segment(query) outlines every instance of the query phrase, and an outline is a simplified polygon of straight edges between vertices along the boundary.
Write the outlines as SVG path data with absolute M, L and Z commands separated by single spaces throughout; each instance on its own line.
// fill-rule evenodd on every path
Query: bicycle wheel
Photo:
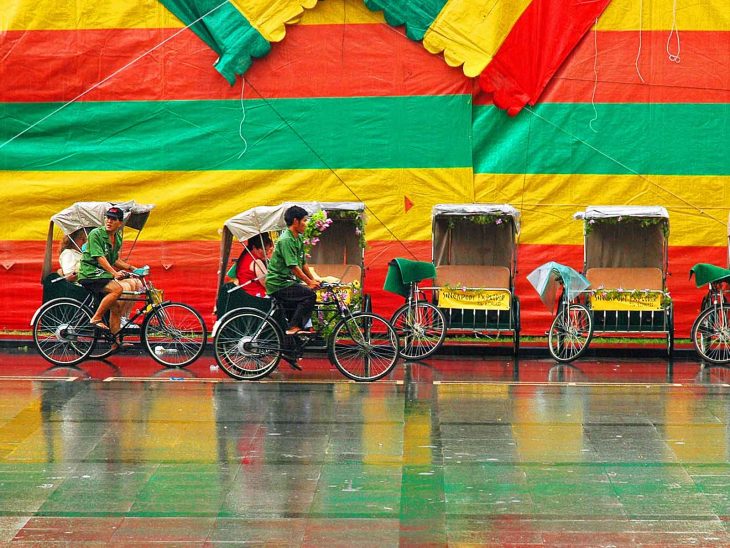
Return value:
M 151 357 L 164 366 L 175 367 L 184 367 L 195 361 L 203 352 L 207 337 L 207 332 L 205 324 L 201 316 L 191 307 L 185 304 L 173 302 L 165 302 L 154 308 L 147 315 L 142 326 L 142 336 L 144 344 Z
M 86 359 L 93 352 L 96 336 L 96 330 L 89 322 L 94 313 L 89 309 L 74 299 L 56 299 L 41 308 L 32 326 L 34 343 L 43 357 L 53 365 L 74 365 Z
M 587 349 L 593 334 L 592 317 L 589 311 L 585 306 L 576 304 L 563 305 L 553 321 L 548 336 L 548 348 L 551 355 L 556 361 L 564 363 L 572 361 L 581 356 Z
M 329 350 L 330 359 L 343 375 L 355 381 L 375 381 L 385 376 L 395 367 L 399 354 L 399 348 L 398 337 L 392 325 L 382 317 L 372 313 L 362 312 L 340 320 L 336 325 L 330 339 Z
M 233 314 L 218 328 L 214 340 L 214 346 L 215 358 L 219 366 L 231 377 L 238 380 L 253 380 L 265 377 L 277 367 L 282 355 L 284 334 L 275 321 L 256 310 L 243 310 L 239 313 Z
M 399 351 L 401 357 L 407 360 L 418 360 L 427 358 L 437 352 L 443 343 L 446 333 L 446 320 L 442 312 L 436 306 L 424 301 L 420 301 L 410 304 L 406 303 L 395 312 L 391 319 L 391 323 L 403 344 Z
M 702 359 L 714 364 L 723 364 L 730 363 L 730 308 L 713 307 L 703 311 L 694 323 L 692 330 L 693 343 L 697 352 Z

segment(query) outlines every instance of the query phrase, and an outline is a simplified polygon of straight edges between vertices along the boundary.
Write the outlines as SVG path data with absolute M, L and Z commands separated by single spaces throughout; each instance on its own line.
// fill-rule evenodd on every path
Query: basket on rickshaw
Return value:
M 242 212 L 226 221 L 222 230 L 216 308 L 217 326 L 225 315 L 242 308 L 255 308 L 266 312 L 271 306 L 270 299 L 251 295 L 245 291 L 245 287 L 226 280 L 226 273 L 232 257 L 234 239 L 239 241 L 245 248 L 246 242 L 263 234 L 268 234 L 273 242 L 282 231 L 287 229 L 283 214 L 290 207 L 297 204 L 310 214 L 310 225 L 318 241 L 308 250 L 307 265 L 319 277 L 326 280 L 335 279 L 346 286 L 337 290 L 346 293 L 347 303 L 355 310 L 369 308 L 369 297 L 362 292 L 365 274 L 364 262 L 365 226 L 364 204 L 357 202 L 302 202 L 298 203 L 285 203 L 275 206 L 258 206 Z M 318 292 L 318 300 L 313 320 L 326 323 L 335 304 L 325 289 Z M 326 219 L 332 220 L 325 230 L 318 231 L 314 225 Z
M 667 290 L 669 218 L 666 208 L 647 206 L 590 206 L 584 211 L 576 213 L 575 218 L 584 222 L 584 259 L 583 274 L 591 287 L 575 295 L 564 295 L 548 336 L 550 353 L 557 361 L 566 362 L 576 359 L 586 351 L 594 333 L 606 337 L 645 337 L 666 339 L 666 355 L 672 356 L 674 340 L 673 306 Z

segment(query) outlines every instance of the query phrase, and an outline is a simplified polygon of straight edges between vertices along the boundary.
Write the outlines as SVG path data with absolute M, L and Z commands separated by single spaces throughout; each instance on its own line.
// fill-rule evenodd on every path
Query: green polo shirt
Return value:
M 268 269 L 266 279 L 266 292 L 270 295 L 281 289 L 288 287 L 301 282 L 292 272 L 291 268 L 297 266 L 302 268 L 305 263 L 304 241 L 302 235 L 295 237 L 288 228 L 277 240 L 275 246 L 273 254 L 268 264 Z
M 88 236 L 88 240 L 79 265 L 78 276 L 78 280 L 89 279 L 113 279 L 112 275 L 98 265 L 98 258 L 104 256 L 112 266 L 117 262 L 122 244 L 122 240 L 121 229 L 116 232 L 114 240 L 114 246 L 110 244 L 108 233 L 104 227 L 100 227 L 92 230 Z

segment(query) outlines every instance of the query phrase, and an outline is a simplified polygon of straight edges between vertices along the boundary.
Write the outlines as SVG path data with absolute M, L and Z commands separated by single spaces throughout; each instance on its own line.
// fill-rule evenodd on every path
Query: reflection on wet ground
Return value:
M 117 355 L 110 363 L 87 363 L 78 368 L 49 368 L 33 354 L 0 355 L 0 543 L 43 545 L 88 542 L 123 544 L 162 542 L 193 545 L 252 542 L 294 545 L 362 544 L 371 545 L 472 543 L 499 546 L 607 546 L 730 545 L 730 369 L 685 362 L 671 365 L 660 359 L 584 361 L 563 367 L 542 359 L 515 363 L 509 359 L 449 358 L 399 368 L 393 379 L 369 385 L 348 383 L 322 358 L 305 359 L 303 373 L 283 368 L 266 383 L 231 383 L 204 358 L 187 370 L 162 370 L 146 357 Z

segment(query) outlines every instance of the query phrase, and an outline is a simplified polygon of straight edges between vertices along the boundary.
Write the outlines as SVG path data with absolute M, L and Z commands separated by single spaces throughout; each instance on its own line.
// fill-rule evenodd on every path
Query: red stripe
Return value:
M 641 83 L 635 64 L 639 43 L 639 32 L 599 31 L 596 36 L 598 81 L 594 102 L 604 103 L 730 103 L 730 88 L 727 77 L 728 67 L 728 44 L 730 32 L 682 31 L 682 47 L 684 52 L 679 65 L 668 60 L 666 50 L 667 31 L 643 32 L 639 69 L 645 83 Z M 595 53 L 594 38 L 591 30 L 581 41 L 552 79 L 539 98 L 539 102 L 572 103 L 591 103 L 594 86 L 594 67 Z M 491 104 L 491 96 L 482 92 L 475 100 L 476 103 Z
M 211 327 L 214 320 L 212 313 L 215 298 L 218 263 L 219 243 L 215 241 L 198 242 L 138 242 L 133 258 L 139 262 L 148 262 L 152 268 L 152 279 L 157 286 L 164 289 L 166 298 L 186 302 L 199 310 Z M 0 294 L 0 330 L 27 329 L 34 310 L 40 305 L 42 292 L 39 283 L 44 243 L 33 241 L 4 241 L 5 256 L 14 258 L 2 261 L 0 271 L 0 284 L 4 289 Z M 528 335 L 542 335 L 548 328 L 553 316 L 545 308 L 526 278 L 527 274 L 544 262 L 555 260 L 581 271 L 583 258 L 582 246 L 522 244 L 518 253 L 519 260 L 516 293 L 521 299 L 523 334 Z M 668 286 L 675 304 L 677 337 L 688 338 L 691 325 L 698 312 L 703 291 L 695 287 L 688 277 L 689 268 L 697 262 L 708 262 L 720 265 L 727 264 L 727 250 L 723 247 L 670 247 L 670 274 Z M 398 256 L 412 258 L 410 251 L 420 260 L 430 260 L 431 244 L 427 241 L 405 241 L 408 251 L 397 242 L 369 242 L 366 254 L 366 268 L 365 291 L 372 296 L 375 311 L 388 317 L 402 302 L 402 298 L 382 291 L 389 259 Z
M 273 45 L 272 52 L 264 58 L 256 61 L 246 76 L 248 83 L 245 97 L 325 97 L 435 95 L 471 93 L 471 83 L 458 69 L 447 66 L 440 57 L 429 54 L 420 44 L 409 40 L 399 32 L 383 24 L 357 25 L 302 25 L 289 27 L 285 41 Z M 114 29 L 98 30 L 8 32 L 0 35 L 0 102 L 34 102 L 70 100 L 172 35 L 177 29 Z M 186 31 L 82 98 L 88 101 L 238 99 L 241 92 L 239 85 L 231 88 L 213 67 L 217 55 L 191 32 Z
M 533 0 L 517 21 L 493 59 L 478 79 L 483 90 L 494 94 L 494 103 L 512 115 L 517 114 L 526 103 L 534 104 L 548 82 L 585 33 L 607 6 L 610 0 L 597 0 L 589 2 L 577 2 L 573 0 Z

